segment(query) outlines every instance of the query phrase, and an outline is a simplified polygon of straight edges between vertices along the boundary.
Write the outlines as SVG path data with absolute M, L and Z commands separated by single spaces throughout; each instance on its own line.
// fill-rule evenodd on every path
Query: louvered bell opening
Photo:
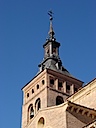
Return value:
M 34 111 L 31 111 L 30 115 L 30 119 L 32 119 L 34 116 Z

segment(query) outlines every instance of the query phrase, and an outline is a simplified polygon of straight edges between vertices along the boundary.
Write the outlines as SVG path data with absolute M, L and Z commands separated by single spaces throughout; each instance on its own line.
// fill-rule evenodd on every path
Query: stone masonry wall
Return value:
M 24 105 L 23 104 L 22 111 L 22 128 L 26 128 L 25 127 L 27 124 L 27 120 L 28 108 L 30 104 L 33 104 L 34 111 L 35 113 L 35 103 L 38 98 L 42 99 L 41 100 L 41 108 L 45 108 L 47 105 L 47 99 L 46 101 L 47 97 L 47 88 L 46 88 L 41 92 L 43 93 L 40 93 L 37 95 L 27 103 Z
M 42 117 L 44 118 L 44 128 L 67 128 L 66 125 L 66 114 L 65 107 L 63 106 L 59 106 L 61 107 L 58 106 L 56 107 L 50 107 L 45 109 L 38 112 L 36 116 L 32 120 L 27 127 L 28 128 L 39 128 L 38 124 L 38 120 Z
M 66 114 L 67 112 L 67 118 L 66 116 L 67 120 L 66 118 L 67 122 L 67 128 L 81 128 L 86 124 L 82 122 L 77 118 L 67 111 Z
M 90 83 L 84 87 L 75 94 L 73 95 L 69 98 L 67 99 L 70 100 L 72 102 L 82 105 L 87 107 L 96 109 L 96 102 L 93 101 L 95 101 L 96 93 L 96 79 L 94 80 Z
M 64 102 L 65 100 L 68 96 L 65 95 L 61 93 L 54 91 L 53 90 L 49 88 L 47 91 L 48 95 L 47 94 L 48 102 L 48 107 L 51 106 L 56 106 L 56 98 L 57 96 L 61 96 L 63 98 Z

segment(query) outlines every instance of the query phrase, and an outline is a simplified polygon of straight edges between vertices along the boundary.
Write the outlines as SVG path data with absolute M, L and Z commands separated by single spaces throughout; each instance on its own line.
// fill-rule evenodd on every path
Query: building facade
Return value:
M 94 98 L 92 97 L 96 97 L 96 79 L 95 79 L 86 85 L 87 86 L 82 87 L 83 83 L 81 80 L 79 80 L 71 75 L 67 69 L 62 65 L 62 62 L 59 55 L 59 51 L 60 43 L 56 41 L 55 35 L 52 24 L 52 15 L 50 15 L 50 25 L 49 34 L 48 32 L 49 37 L 48 38 L 43 46 L 44 50 L 44 58 L 42 62 L 38 65 L 39 67 L 39 71 L 35 77 L 30 81 L 22 88 L 23 92 L 23 96 L 22 115 L 22 128 L 93 128 L 95 127 L 96 111 L 96 102 Z

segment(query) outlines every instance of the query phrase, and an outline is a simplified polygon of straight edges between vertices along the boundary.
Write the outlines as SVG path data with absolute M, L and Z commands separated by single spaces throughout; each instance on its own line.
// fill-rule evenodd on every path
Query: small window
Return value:
M 56 52 L 56 48 L 53 48 L 53 54 L 57 53 Z
M 29 93 L 27 93 L 27 99 L 29 97 Z
M 62 83 L 62 82 L 58 82 L 58 90 L 62 91 L 62 86 L 63 88 Z
M 58 82 L 58 87 L 62 87 L 62 82 Z
M 66 87 L 67 94 L 68 92 L 70 95 L 70 86 L 67 82 Z
M 74 91 L 75 92 L 79 91 L 78 90 L 75 86 Z
M 42 82 L 43 86 L 45 83 L 45 81 L 43 79 Z
M 50 84 L 54 85 L 54 80 L 52 79 L 50 79 Z
M 66 88 L 68 90 L 70 90 L 70 85 L 67 85 Z
M 32 95 L 34 93 L 34 89 L 32 89 Z
M 39 89 L 39 85 L 37 83 L 37 89 Z

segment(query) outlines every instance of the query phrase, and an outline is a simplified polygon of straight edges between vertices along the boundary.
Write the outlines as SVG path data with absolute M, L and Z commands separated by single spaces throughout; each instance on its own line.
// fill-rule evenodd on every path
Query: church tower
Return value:
M 64 103 L 69 96 L 75 93 L 78 89 L 82 87 L 83 82 L 73 77 L 63 65 L 59 55 L 59 51 L 60 43 L 56 41 L 54 29 L 53 31 L 52 21 L 53 21 L 52 13 L 51 11 L 49 12 L 50 18 L 50 27 L 48 35 L 48 39 L 46 41 L 43 46 L 44 50 L 44 58 L 42 62 L 38 65 L 39 69 L 39 71 L 35 77 L 31 80 L 22 88 L 23 92 L 23 96 L 22 115 L 22 128 L 43 128 L 44 123 L 45 123 L 43 118 L 41 117 L 40 116 L 40 112 L 44 110 L 47 111 L 51 107 L 59 106 L 60 104 Z M 37 123 L 38 119 L 41 125 L 40 126 L 38 125 L 37 127 Z

